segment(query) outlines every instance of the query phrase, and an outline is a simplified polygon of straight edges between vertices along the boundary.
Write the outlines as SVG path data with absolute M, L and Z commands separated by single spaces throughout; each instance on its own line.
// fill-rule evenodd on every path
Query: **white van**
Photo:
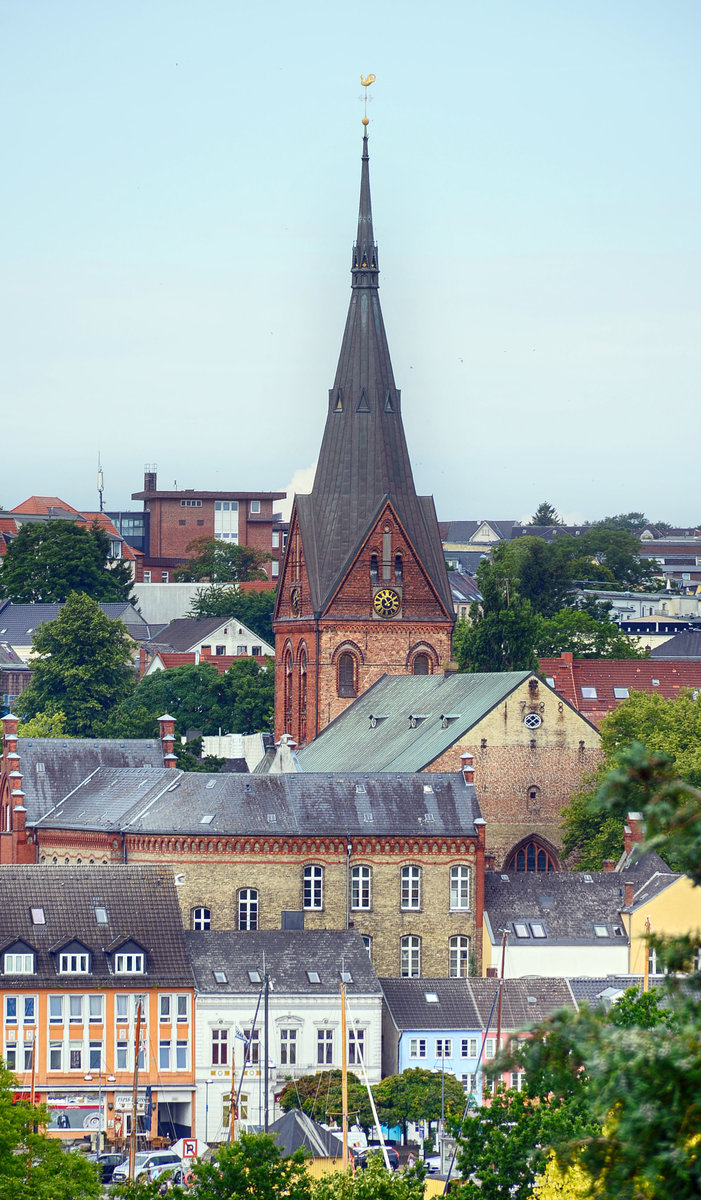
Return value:
M 181 1158 L 171 1150 L 156 1150 L 152 1151 L 141 1151 L 136 1153 L 134 1175 L 135 1179 L 148 1173 L 152 1167 L 167 1165 L 175 1167 L 181 1165 Z M 112 1177 L 113 1184 L 125 1181 L 129 1178 L 129 1162 L 128 1158 L 116 1168 Z

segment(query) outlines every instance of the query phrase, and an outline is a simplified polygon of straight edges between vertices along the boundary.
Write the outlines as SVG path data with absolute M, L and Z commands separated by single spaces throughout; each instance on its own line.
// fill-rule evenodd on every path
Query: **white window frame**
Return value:
M 451 866 L 450 873 L 450 897 L 449 906 L 451 911 L 470 911 L 470 867 L 462 864 Z
M 323 892 L 324 874 L 323 867 L 318 864 L 309 864 L 304 867 L 303 876 L 303 908 L 308 911 L 323 909 Z
M 90 974 L 90 954 L 86 952 L 71 953 L 73 952 L 61 952 L 59 960 L 59 973 L 63 975 Z
M 372 868 L 366 864 L 358 864 L 351 867 L 351 909 L 355 911 L 369 911 L 372 906 Z
M 409 1043 L 409 1059 L 426 1058 L 427 1043 L 425 1038 L 410 1038 Z
M 435 1058 L 443 1060 L 447 1058 L 452 1058 L 452 1037 L 438 1037 L 435 1041 Z
M 401 868 L 400 876 L 401 886 L 401 910 L 406 911 L 416 911 L 421 909 L 421 868 L 417 865 L 406 865 Z
M 244 931 L 248 930 L 253 931 L 257 930 L 259 926 L 259 891 L 254 888 L 243 888 L 239 890 L 237 901 L 237 928 Z
M 365 1060 L 365 1027 L 358 1028 L 349 1028 L 348 1033 L 348 1045 L 347 1049 L 349 1066 L 360 1066 L 364 1064 Z
M 468 978 L 469 972 L 470 938 L 466 935 L 454 935 L 449 940 L 449 978 Z
M 116 952 L 114 960 L 114 969 L 116 975 L 133 975 L 145 973 L 145 956 L 143 952 L 139 951 L 131 951 L 127 952 Z
M 211 929 L 211 910 L 205 906 L 198 906 L 192 909 L 192 926 L 193 930 L 205 931 Z
M 316 1058 L 317 1066 L 324 1067 L 333 1065 L 334 1044 L 334 1032 L 333 1028 L 324 1027 L 317 1029 L 317 1056 Z
M 297 1039 L 298 1029 L 293 1026 L 280 1028 L 280 1064 L 283 1066 L 295 1066 L 297 1063 L 297 1054 L 298 1044 Z
M 400 947 L 400 956 L 401 964 L 400 971 L 401 977 L 410 978 L 418 978 L 421 974 L 421 938 L 417 935 L 406 935 L 401 938 Z
M 3 970 L 5 975 L 32 975 L 35 973 L 34 966 L 34 953 L 14 952 L 6 952 L 4 956 L 4 966 Z
M 211 1029 L 211 1065 L 215 1067 L 228 1067 L 229 1063 L 229 1033 L 230 1031 L 228 1027 L 216 1027 Z

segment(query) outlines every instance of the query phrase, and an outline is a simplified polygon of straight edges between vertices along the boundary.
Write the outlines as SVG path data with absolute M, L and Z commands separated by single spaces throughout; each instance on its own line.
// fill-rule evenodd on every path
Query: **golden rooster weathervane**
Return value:
M 361 72 L 361 84 L 365 90 L 363 95 L 364 103 L 364 115 L 362 119 L 363 126 L 367 126 L 369 122 L 367 115 L 367 110 L 368 94 L 367 90 L 371 84 L 375 81 L 376 77 L 373 73 L 364 78 Z

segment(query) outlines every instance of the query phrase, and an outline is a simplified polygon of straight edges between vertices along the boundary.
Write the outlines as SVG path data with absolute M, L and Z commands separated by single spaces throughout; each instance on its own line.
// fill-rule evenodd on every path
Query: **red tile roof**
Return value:
M 32 496 L 12 509 L 11 512 L 21 514 L 25 514 L 48 515 L 50 509 L 55 508 L 80 515 L 76 509 L 60 498 L 56 497 L 36 496 Z
M 614 688 L 622 692 L 636 690 L 659 694 L 668 699 L 676 697 L 686 689 L 701 688 L 701 661 L 645 659 L 641 660 L 612 660 L 576 658 L 570 653 L 564 653 L 558 658 L 540 658 L 540 672 L 547 678 L 551 678 L 556 691 L 594 724 L 598 726 L 603 718 L 627 698 L 625 694 L 615 695 Z M 583 689 L 592 689 L 594 694 L 583 695 Z

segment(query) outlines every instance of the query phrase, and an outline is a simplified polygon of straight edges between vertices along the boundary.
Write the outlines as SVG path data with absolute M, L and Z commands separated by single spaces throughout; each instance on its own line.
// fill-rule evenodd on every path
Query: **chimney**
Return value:
M 146 464 L 144 470 L 144 492 L 153 493 L 157 491 L 157 464 Z
M 460 756 L 463 779 L 466 784 L 474 784 L 474 757 L 469 751 L 465 751 Z
M 159 735 L 163 748 L 164 766 L 167 768 L 175 768 L 177 759 L 173 752 L 173 746 L 175 739 L 174 731 L 175 719 L 168 714 L 165 714 L 158 718 L 159 728 Z
M 626 854 L 630 854 L 635 844 L 640 844 L 644 841 L 643 820 L 642 814 L 638 812 L 628 812 L 627 824 L 624 827 L 624 848 Z
M 611 859 L 604 859 L 602 865 L 603 872 L 613 872 L 615 869 L 615 860 Z
M 486 978 L 498 978 L 498 968 L 495 966 L 488 966 L 486 969 Z
M 624 906 L 628 908 L 632 907 L 634 900 L 634 895 L 635 885 L 633 881 L 626 881 L 624 884 Z

